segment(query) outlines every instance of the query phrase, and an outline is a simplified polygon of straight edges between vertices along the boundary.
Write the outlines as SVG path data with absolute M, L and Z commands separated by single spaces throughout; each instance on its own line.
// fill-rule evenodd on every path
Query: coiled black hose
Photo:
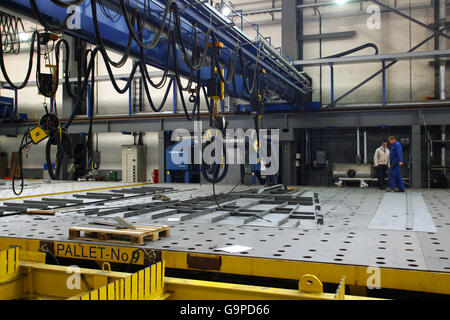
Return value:
M 205 180 L 210 183 L 215 184 L 221 182 L 227 175 L 228 174 L 229 166 L 227 163 L 223 163 L 223 170 L 221 175 L 220 173 L 220 169 L 221 171 L 222 164 L 216 164 L 218 163 L 210 164 L 205 164 L 203 161 L 202 168 L 202 174 Z M 225 158 L 226 152 L 226 145 L 224 141 L 223 144 L 223 154 Z
M 23 89 L 28 83 L 29 81 L 33 65 L 33 59 L 35 42 L 36 42 L 38 37 L 38 33 L 36 30 L 34 33 L 33 31 L 32 39 L 30 45 L 31 46 L 29 56 L 29 60 L 27 72 L 24 81 L 19 85 L 15 85 L 11 80 L 6 69 L 4 58 L 3 50 L 0 50 L 0 67 L 2 71 L 4 77 L 9 86 L 17 90 Z M 3 46 L 3 37 L 0 36 L 0 48 L 4 47 Z
M 164 10 L 163 16 L 160 28 L 157 30 L 153 39 L 150 43 L 146 44 L 141 41 L 139 36 L 136 33 L 134 24 L 130 18 L 128 11 L 126 7 L 125 0 L 120 0 L 120 4 L 122 12 L 123 17 L 124 17 L 129 30 L 132 37 L 137 44 L 145 49 L 151 49 L 155 47 L 159 42 L 163 33 L 165 26 L 172 4 L 175 3 L 175 0 L 168 0 L 168 1 Z
M 132 37 L 131 32 L 129 32 L 128 41 L 127 47 L 121 59 L 117 62 L 113 61 L 108 55 L 104 46 L 103 41 L 101 37 L 98 21 L 97 11 L 96 0 L 91 0 L 91 8 L 93 17 L 93 21 L 97 42 L 100 47 L 103 55 L 109 63 L 116 68 L 120 68 L 124 66 L 127 61 L 129 57 L 132 43 Z
M 331 58 L 335 58 L 345 56 L 362 50 L 368 48 L 373 48 L 375 51 L 374 55 L 378 55 L 378 47 L 373 43 L 369 43 L 362 45 L 346 51 L 333 55 L 325 57 L 324 58 L 324 59 Z
M 54 25 L 45 21 L 45 20 L 41 14 L 38 6 L 36 2 L 36 0 L 29 0 L 30 5 L 35 15 L 39 22 L 45 29 L 54 33 L 60 34 L 64 33 L 67 28 L 67 22 L 71 16 L 72 15 L 68 15 L 65 19 L 63 23 L 59 25 Z M 54 1 L 58 1 L 56 0 L 51 0 Z
M 19 195 L 22 194 L 24 187 L 23 165 L 23 163 L 22 156 L 24 148 L 26 148 L 29 144 L 29 142 L 27 141 L 29 134 L 28 130 L 24 135 L 20 144 L 17 155 L 16 162 L 15 160 L 14 171 L 11 165 L 12 177 L 12 189 L 15 195 Z M 20 175 L 19 179 L 21 180 L 21 184 L 20 191 L 17 192 L 15 187 L 16 183 L 15 184 L 16 178 L 16 174 L 17 166 L 20 165 L 19 171 Z

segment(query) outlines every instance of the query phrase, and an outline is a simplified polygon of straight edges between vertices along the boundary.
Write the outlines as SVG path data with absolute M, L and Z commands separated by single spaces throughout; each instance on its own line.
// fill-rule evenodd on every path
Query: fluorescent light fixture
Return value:
M 227 17 L 228 16 L 231 14 L 231 10 L 227 5 L 224 5 L 223 9 L 222 7 L 222 14 Z
M 348 1 L 346 0 L 335 0 L 336 3 L 340 5 L 345 3 Z
M 30 39 L 30 35 L 28 33 L 24 32 L 20 32 L 19 35 L 19 40 L 25 42 L 29 40 Z

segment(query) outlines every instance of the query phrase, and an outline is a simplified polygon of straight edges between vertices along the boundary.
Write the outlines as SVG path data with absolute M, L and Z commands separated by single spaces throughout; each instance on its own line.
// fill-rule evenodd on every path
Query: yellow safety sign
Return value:
M 40 127 L 38 126 L 36 127 L 31 129 L 29 132 L 30 137 L 34 144 L 37 144 L 48 137 L 47 133 Z

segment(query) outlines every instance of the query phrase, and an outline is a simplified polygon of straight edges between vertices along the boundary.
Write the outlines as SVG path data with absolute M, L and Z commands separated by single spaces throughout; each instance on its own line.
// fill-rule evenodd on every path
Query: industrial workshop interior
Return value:
M 186 300 L 191 302 L 165 311 L 178 316 L 274 316 L 277 300 L 445 300 L 450 298 L 450 118 L 449 25 L 450 0 L 0 0 L 0 300 L 118 300 Z M 207 303 L 223 303 L 210 310 Z

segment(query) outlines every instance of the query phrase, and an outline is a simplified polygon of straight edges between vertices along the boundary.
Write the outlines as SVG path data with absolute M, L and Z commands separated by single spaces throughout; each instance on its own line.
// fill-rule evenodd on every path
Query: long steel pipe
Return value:
M 444 175 L 446 172 L 446 133 L 446 125 L 442 125 L 441 128 L 441 138 L 442 142 L 441 157 L 441 165 L 444 171 Z
M 361 163 L 361 155 L 360 138 L 360 129 L 358 126 L 357 131 L 357 136 L 356 140 L 357 138 L 356 144 L 357 142 L 357 152 L 356 163 L 359 164 Z
M 364 131 L 364 164 L 367 164 L 368 162 L 368 153 L 367 136 L 367 131 Z

